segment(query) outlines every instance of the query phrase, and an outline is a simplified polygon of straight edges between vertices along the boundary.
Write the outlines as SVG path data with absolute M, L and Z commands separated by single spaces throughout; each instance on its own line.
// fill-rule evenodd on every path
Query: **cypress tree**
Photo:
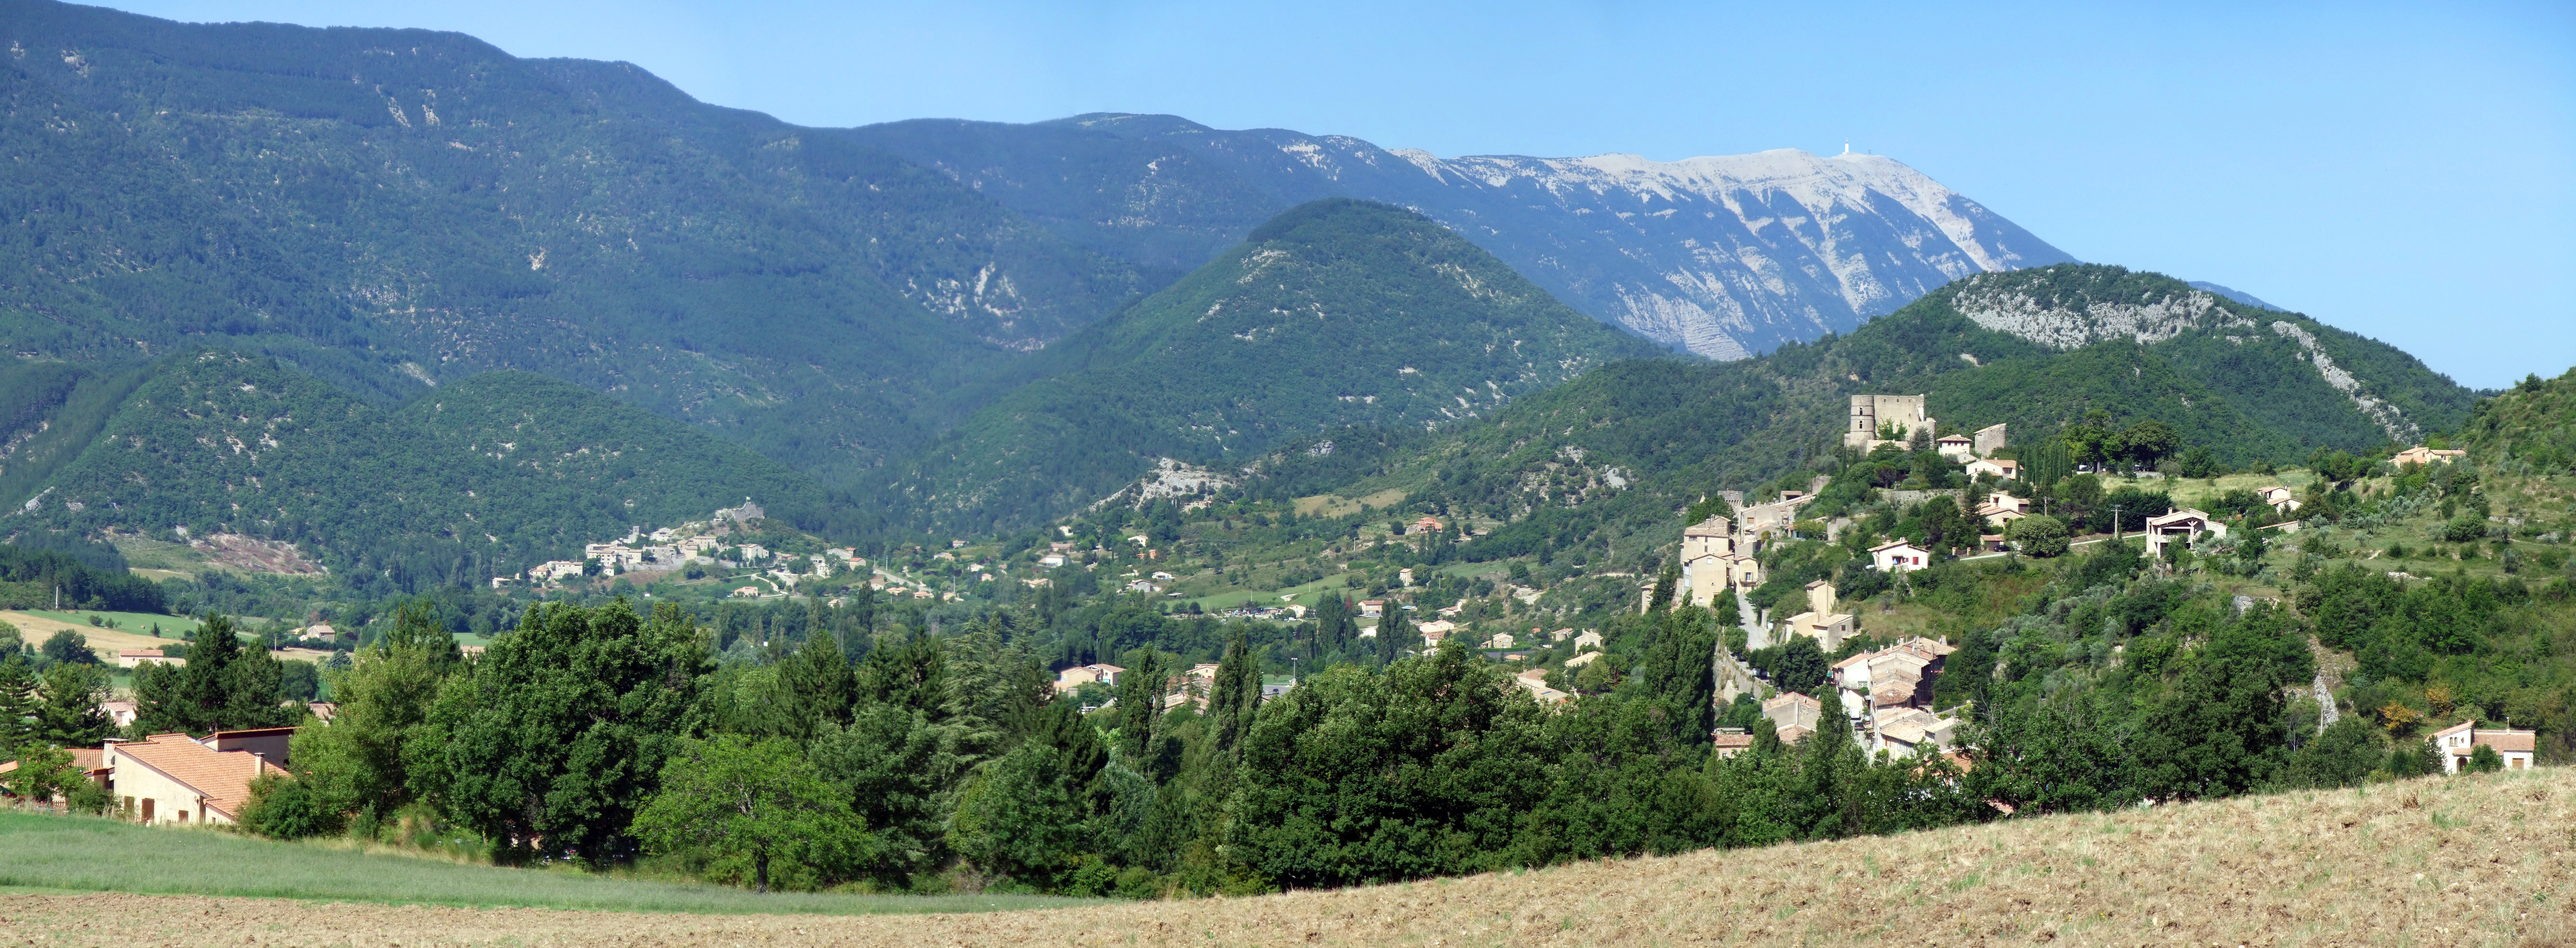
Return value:
M 1380 667 L 1392 664 L 1399 656 L 1406 641 L 1417 636 L 1399 605 L 1392 600 L 1388 600 L 1378 627 L 1376 638 L 1378 663 Z
M 1670 608 L 1680 577 L 1680 571 L 1678 560 L 1665 562 L 1653 589 L 1648 606 L 1648 612 L 1660 612 Z
M 1150 647 L 1132 650 L 1127 657 L 1128 667 L 1121 673 L 1116 700 L 1120 710 L 1117 749 L 1130 766 L 1139 768 L 1153 744 L 1154 730 L 1159 726 L 1163 685 L 1167 677 L 1158 651 Z
M 1231 639 L 1216 674 L 1210 701 L 1210 711 L 1215 720 L 1214 732 L 1219 750 L 1231 750 L 1249 733 L 1260 698 L 1260 666 L 1243 632 L 1238 628 Z

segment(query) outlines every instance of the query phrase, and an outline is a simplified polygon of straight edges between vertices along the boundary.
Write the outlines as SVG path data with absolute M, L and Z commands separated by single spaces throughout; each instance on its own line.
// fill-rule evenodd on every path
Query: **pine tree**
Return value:
M 38 708 L 40 723 L 39 740 L 57 747 L 88 747 L 97 745 L 114 732 L 114 723 L 101 706 L 111 695 L 111 677 L 105 669 L 90 664 L 64 663 L 49 669 L 43 678 L 43 699 Z
M 22 654 L 10 654 L 0 658 L 0 753 L 24 744 L 36 734 L 39 723 L 38 677 Z
M 839 644 L 839 635 L 827 629 L 811 632 L 806 642 L 787 660 L 778 667 L 778 684 L 785 690 L 790 713 L 789 736 L 802 745 L 829 729 L 849 724 L 857 687 L 855 676 Z
M 282 667 L 265 649 L 245 649 L 237 637 L 235 624 L 229 616 L 210 614 L 205 617 L 184 667 L 153 666 L 138 670 L 136 678 L 137 710 L 134 732 L 144 734 L 180 731 L 200 736 L 217 730 L 285 726 L 302 715 L 302 708 L 281 706 Z

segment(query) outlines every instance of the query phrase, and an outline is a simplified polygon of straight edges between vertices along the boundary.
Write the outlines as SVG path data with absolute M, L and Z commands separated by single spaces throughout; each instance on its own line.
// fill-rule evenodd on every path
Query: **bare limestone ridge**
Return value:
M 2051 286 L 2008 275 L 1979 275 L 1962 280 L 1949 300 L 1950 308 L 1982 327 L 2007 333 L 2062 352 L 2110 340 L 2129 340 L 2145 346 L 2165 342 L 2193 331 L 2215 334 L 2240 347 L 2250 337 L 2269 333 L 2299 346 L 2298 358 L 2396 444 L 2421 443 L 2424 429 L 2396 405 L 2370 391 L 2365 381 L 2337 362 L 2313 331 L 2281 313 L 2173 281 L 2137 294 L 2111 298 L 2083 292 L 2070 297 Z

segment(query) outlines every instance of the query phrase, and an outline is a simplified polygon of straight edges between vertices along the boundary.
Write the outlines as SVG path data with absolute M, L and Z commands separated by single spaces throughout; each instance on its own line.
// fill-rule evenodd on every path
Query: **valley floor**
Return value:
M 20 892 L 0 894 L 0 928 L 37 945 L 875 945 L 1789 945 L 1906 944 L 2543 946 L 2576 943 L 2576 769 L 2552 768 L 2526 773 L 2409 781 L 2350 791 L 2302 792 L 2100 815 L 2062 816 L 1888 837 L 1595 863 L 1406 885 L 1243 898 L 1130 903 L 1035 911 L 903 916 L 698 915 L 406 906 L 209 897 Z

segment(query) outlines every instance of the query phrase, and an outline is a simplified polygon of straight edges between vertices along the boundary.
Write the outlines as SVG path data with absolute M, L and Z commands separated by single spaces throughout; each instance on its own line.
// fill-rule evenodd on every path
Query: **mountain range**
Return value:
M 629 64 L 519 58 L 453 32 L 184 24 L 39 0 L 0 0 L 0 149 L 21 172 L 0 185 L 0 338 L 17 358 L 0 370 L 0 499 L 27 526 L 238 531 L 312 542 L 335 568 L 501 566 L 563 555 L 565 544 L 736 502 L 747 492 L 804 527 L 843 535 L 1014 530 L 1089 504 L 1176 463 L 1296 474 L 1311 486 L 1402 466 L 1408 450 L 1587 450 L 1647 473 L 1697 464 L 1722 481 L 1769 476 L 1838 426 L 1842 394 L 1931 391 L 1941 416 L 2043 432 L 2094 407 L 2165 420 L 2228 459 L 2293 459 L 2316 445 L 2360 448 L 2456 427 L 2470 394 L 2397 351 L 2223 288 L 2071 263 L 2063 253 L 1892 158 L 1786 151 L 1658 163 L 1634 156 L 1450 158 L 1283 130 L 1221 131 L 1169 116 L 1105 114 L 1023 125 L 934 120 L 821 130 L 701 103 Z M 1485 445 L 1527 417 L 1589 412 L 1582 430 Z
M 2072 257 L 1891 157 L 1848 153 L 1824 158 L 1795 149 L 1661 162 L 1619 153 L 1577 158 L 1478 156 L 1443 159 L 1416 149 L 1389 150 L 1356 138 L 1272 129 L 1224 131 L 1167 115 L 1096 114 L 1027 125 L 925 119 L 855 129 L 854 137 L 941 170 L 1069 239 L 1148 269 L 1181 265 L 1230 244 L 1253 223 L 1293 203 L 1336 195 L 1405 206 L 1449 226 L 1575 308 L 1671 348 L 1729 360 L 1856 325 L 1966 274 L 2073 261 Z

